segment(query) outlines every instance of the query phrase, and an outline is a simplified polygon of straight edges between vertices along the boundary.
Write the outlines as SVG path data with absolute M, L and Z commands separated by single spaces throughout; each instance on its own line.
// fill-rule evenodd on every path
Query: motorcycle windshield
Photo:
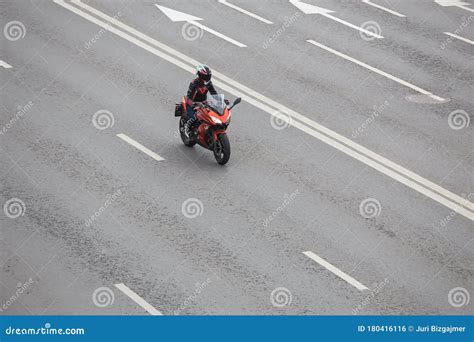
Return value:
M 222 94 L 218 94 L 214 95 L 210 95 L 205 103 L 209 106 L 217 113 L 222 116 L 226 107 L 226 105 L 224 101 L 224 95 Z

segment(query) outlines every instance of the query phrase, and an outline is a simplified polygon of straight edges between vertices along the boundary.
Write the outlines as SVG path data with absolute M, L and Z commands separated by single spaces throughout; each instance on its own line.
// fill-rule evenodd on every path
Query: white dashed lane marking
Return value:
M 272 24 L 274 23 L 270 21 L 253 13 L 246 10 L 242 8 L 230 3 L 225 0 L 218 0 L 218 2 L 229 7 L 234 9 L 242 13 L 254 18 L 267 24 Z
M 313 40 L 308 40 L 306 41 L 329 52 L 350 61 L 378 74 L 397 82 L 398 83 L 410 88 L 418 92 L 428 96 L 440 102 L 444 102 L 446 100 L 443 98 L 435 95 L 430 92 L 423 89 L 390 74 L 381 70 L 371 66 L 354 58 L 340 52 L 326 46 Z
M 302 253 L 319 264 L 339 277 L 355 287 L 360 291 L 364 290 L 368 290 L 368 288 L 364 285 L 339 269 L 328 262 L 319 256 L 314 253 L 310 251 L 306 251 Z
M 160 311 L 156 309 L 137 294 L 125 285 L 122 283 L 118 283 L 120 284 L 115 284 L 116 289 L 117 288 L 130 298 L 136 303 L 152 315 L 163 315 Z
M 5 69 L 12 68 L 12 66 L 5 62 L 6 61 L 0 60 L 0 67 L 7 68 Z
M 122 134 L 117 134 L 117 138 L 118 137 L 124 141 L 138 149 L 152 158 L 158 161 L 161 161 L 165 159 L 163 158 L 157 154 L 126 135 L 121 133 Z
M 444 34 L 445 34 L 452 37 L 457 39 L 463 41 L 472 45 L 474 45 L 474 41 L 468 39 L 449 32 L 444 32 Z
M 385 7 L 372 2 L 369 0 L 362 0 L 362 2 L 369 5 L 377 8 L 394 15 L 400 17 L 406 17 L 406 16 L 400 13 L 393 10 L 389 9 Z

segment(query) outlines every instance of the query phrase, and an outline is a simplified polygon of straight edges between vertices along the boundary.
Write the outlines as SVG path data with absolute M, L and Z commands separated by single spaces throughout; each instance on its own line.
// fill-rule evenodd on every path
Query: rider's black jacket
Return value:
M 209 91 L 212 95 L 216 95 L 217 93 L 211 81 L 209 81 L 206 85 L 201 79 L 197 78 L 190 83 L 189 88 L 187 94 L 187 98 L 194 102 L 201 102 L 206 100 L 207 98 L 207 92 Z

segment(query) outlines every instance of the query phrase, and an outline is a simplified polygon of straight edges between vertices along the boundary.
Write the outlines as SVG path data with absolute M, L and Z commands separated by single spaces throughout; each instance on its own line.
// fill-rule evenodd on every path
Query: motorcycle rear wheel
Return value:
M 214 156 L 218 164 L 223 165 L 227 163 L 230 157 L 231 150 L 230 148 L 230 144 L 227 136 L 225 133 L 221 133 L 223 134 L 218 135 L 217 140 L 214 144 Z

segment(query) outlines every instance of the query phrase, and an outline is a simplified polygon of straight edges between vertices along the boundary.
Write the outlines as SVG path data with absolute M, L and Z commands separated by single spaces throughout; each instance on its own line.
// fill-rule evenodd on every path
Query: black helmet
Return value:
M 210 81 L 212 74 L 211 70 L 208 66 L 204 65 L 200 65 L 197 67 L 197 71 L 196 73 L 199 78 L 200 79 L 206 83 Z

